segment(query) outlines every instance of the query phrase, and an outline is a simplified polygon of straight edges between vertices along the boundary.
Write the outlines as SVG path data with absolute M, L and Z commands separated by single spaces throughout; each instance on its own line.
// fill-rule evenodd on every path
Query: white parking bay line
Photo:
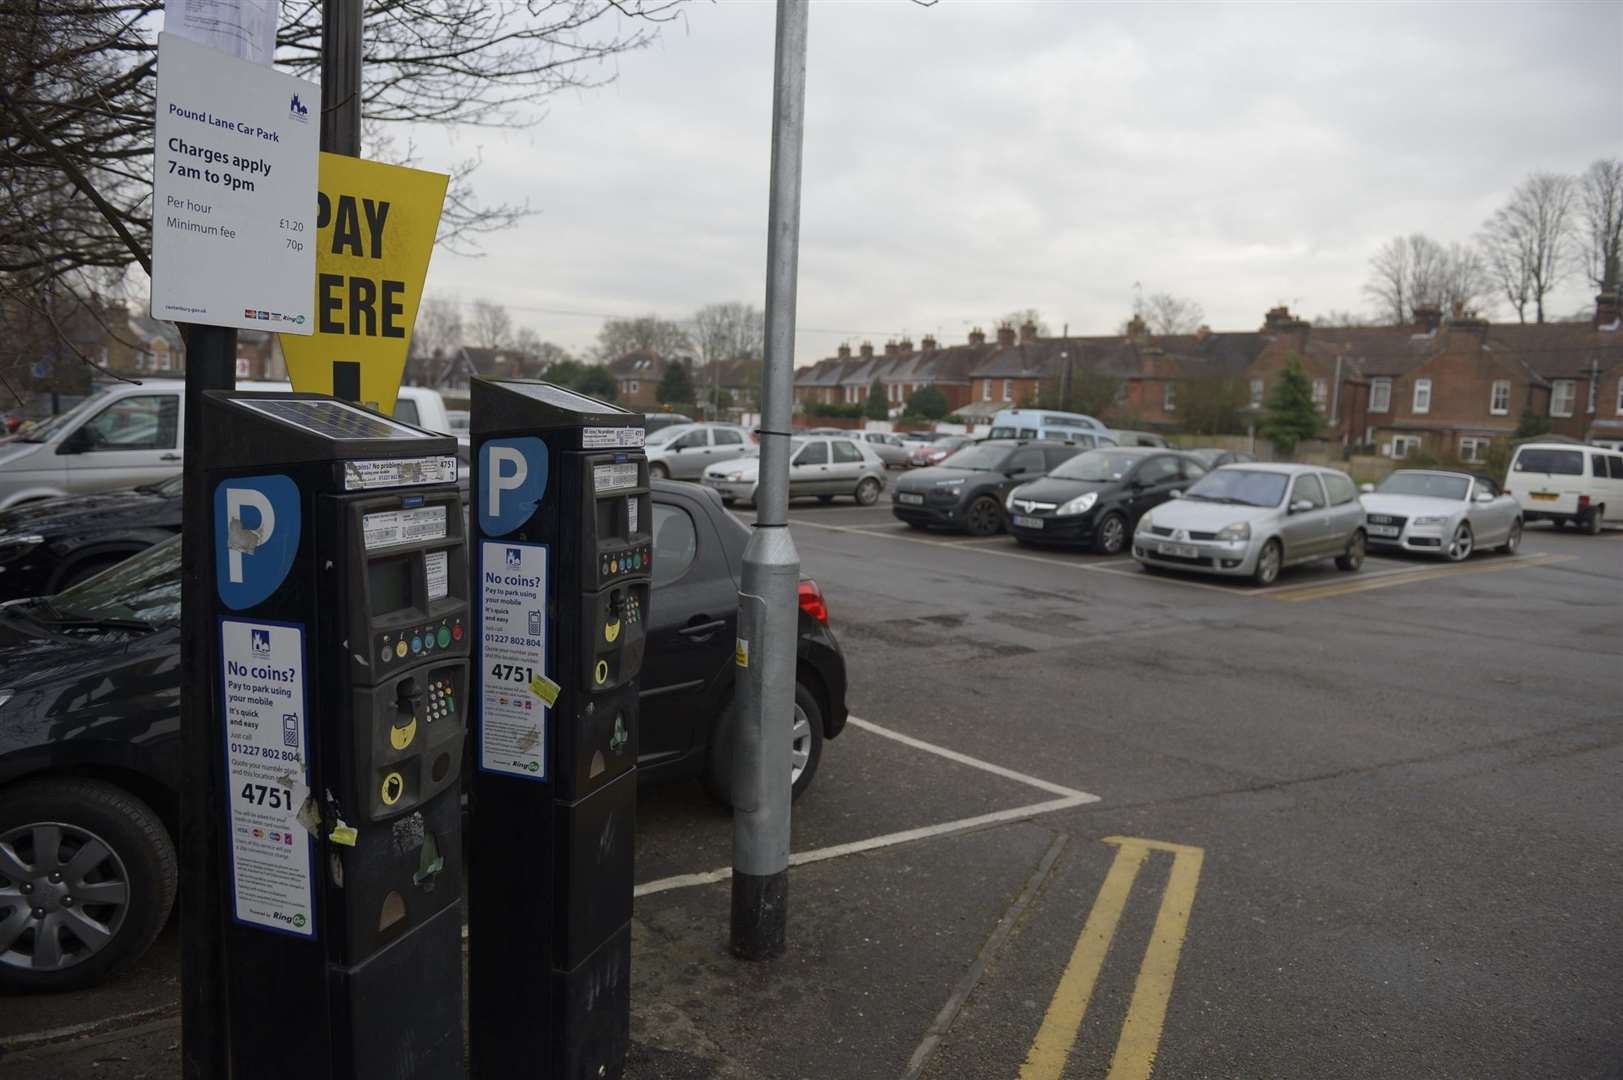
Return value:
M 901 733 L 852 715 L 847 722 L 855 727 L 965 766 L 987 772 L 1061 797 L 1050 800 L 807 851 L 790 853 L 789 865 L 799 866 L 1052 813 L 1100 801 L 1099 796 L 1044 780 L 925 741 Z M 717 883 L 731 878 L 731 866 L 714 870 L 659 879 L 636 886 L 633 896 L 640 897 L 673 890 Z
M 791 520 L 792 527 L 801 525 L 828 531 L 873 537 L 928 546 L 963 549 L 1000 558 L 1014 559 L 1082 571 L 1099 571 L 1110 572 L 1104 563 L 1082 563 L 1068 560 L 1062 554 L 1051 557 L 993 548 L 969 547 L 969 542 L 962 540 L 949 540 L 929 539 L 907 534 L 903 530 L 877 531 L 875 527 L 849 526 L 839 526 L 800 520 Z

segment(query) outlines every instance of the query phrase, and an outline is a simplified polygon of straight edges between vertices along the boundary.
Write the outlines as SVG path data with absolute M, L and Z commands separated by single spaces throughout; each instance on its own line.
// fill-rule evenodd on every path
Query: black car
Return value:
M 1067 442 L 1024 440 L 987 440 L 961 448 L 938 465 L 912 471 L 898 479 L 892 506 L 894 516 L 916 530 L 936 525 L 961 530 L 975 536 L 989 536 L 1004 530 L 1004 500 L 1011 488 L 1039 477 L 1080 452 L 1080 447 Z
M 1145 447 L 1098 448 L 1072 457 L 1041 479 L 1014 489 L 1007 500 L 1011 532 L 1019 542 L 1087 546 L 1102 554 L 1119 554 L 1128 545 L 1140 517 L 1206 473 L 1207 469 L 1192 455 Z
M 88 985 L 143 953 L 167 920 L 177 885 L 175 843 L 180 783 L 180 539 L 175 536 L 60 594 L 0 606 L 0 990 L 66 989 Z M 728 802 L 738 580 L 748 532 L 706 488 L 659 483 L 654 486 L 654 580 L 642 684 L 639 769 L 643 783 L 701 777 L 714 795 Z M 794 796 L 803 793 L 817 771 L 823 740 L 840 734 L 847 720 L 845 664 L 815 582 L 801 582 L 797 678 L 792 750 Z M 41 868 L 66 864 L 57 881 Z
M 181 477 L 177 475 L 162 482 L 129 490 L 71 496 L 30 503 L 0 513 L 0 600 L 56 593 L 104 570 L 129 556 L 177 534 L 181 526 Z

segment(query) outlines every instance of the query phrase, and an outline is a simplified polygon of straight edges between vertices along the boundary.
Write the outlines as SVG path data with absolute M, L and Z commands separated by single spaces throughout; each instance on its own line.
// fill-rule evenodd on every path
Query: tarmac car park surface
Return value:
M 1623 943 L 1615 929 L 1623 889 L 1623 804 L 1616 617 L 1623 586 L 1623 535 L 1528 527 L 1519 554 L 1480 553 L 1464 563 L 1374 552 L 1356 575 L 1320 563 L 1285 571 L 1273 587 L 1139 571 L 1130 558 L 1022 548 L 1010 538 L 911 532 L 880 506 L 795 504 L 790 523 L 804 571 L 821 584 L 849 667 L 851 722 L 826 748 L 817 784 L 795 805 L 788 956 L 773 964 L 741 965 L 725 953 L 732 822 L 693 784 L 647 791 L 639 806 L 631 1077 L 640 1080 L 800 1078 L 1367 1077 L 1615 1077 L 1623 1041 Z M 7 1000 L 0 1013 L 0 1076 L 175 1076 L 174 926 L 140 969 L 91 993 Z

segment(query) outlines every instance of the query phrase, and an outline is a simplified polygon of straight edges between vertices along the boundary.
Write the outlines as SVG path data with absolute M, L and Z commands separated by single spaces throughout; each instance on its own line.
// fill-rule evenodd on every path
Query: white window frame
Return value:
M 1620 376 L 1618 382 L 1616 409 L 1617 415 L 1623 415 L 1623 376 Z
M 1013 402 L 1013 388 L 1014 380 L 1006 378 L 1003 380 L 1002 393 L 1002 400 L 1006 402 Z
M 1461 436 L 1459 440 L 1460 458 L 1463 462 L 1474 464 L 1481 464 L 1486 462 L 1491 440 L 1483 437 L 1467 436 Z
M 1258 377 L 1249 379 L 1250 405 L 1259 406 L 1263 403 L 1266 387 L 1265 379 Z
M 1416 379 L 1413 385 L 1412 412 L 1417 415 L 1429 414 L 1432 395 L 1432 379 Z
M 1569 418 L 1573 416 L 1573 412 L 1576 401 L 1576 387 L 1575 380 L 1569 379 L 1558 379 L 1552 381 L 1550 404 L 1550 416 L 1557 418 Z M 1564 406 L 1560 404 L 1564 398 Z
M 1598 396 L 1598 389 L 1599 379 L 1591 377 L 1588 381 L 1587 404 L 1587 415 L 1593 415 L 1597 412 Z
M 1405 460 L 1411 450 L 1424 449 L 1424 440 L 1418 436 L 1394 435 L 1392 445 L 1392 456 L 1394 460 Z
M 1172 412 L 1177 410 L 1177 382 L 1169 380 L 1164 384 L 1162 408 L 1166 412 Z
M 1322 410 L 1328 405 L 1328 379 L 1323 377 L 1312 380 L 1312 402 Z
M 1490 414 L 1498 416 L 1508 415 L 1509 405 L 1511 384 L 1510 380 L 1496 380 L 1491 383 L 1490 394 Z
M 1388 377 L 1374 378 L 1371 382 L 1369 413 L 1390 413 L 1393 380 Z
M 992 400 L 992 380 L 988 378 L 983 380 L 982 390 L 983 388 L 982 400 L 988 402 Z

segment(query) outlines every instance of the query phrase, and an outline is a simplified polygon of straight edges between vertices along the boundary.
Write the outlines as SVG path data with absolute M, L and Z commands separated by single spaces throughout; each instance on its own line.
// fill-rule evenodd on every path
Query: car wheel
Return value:
M 1591 508 L 1579 523 L 1581 530 L 1588 535 L 1600 535 L 1603 530 L 1603 515 L 1604 507 L 1597 506 Z
M 1344 571 L 1356 572 L 1361 568 L 1365 560 L 1366 552 L 1366 544 L 1365 533 L 1358 529 L 1350 539 L 1344 553 L 1336 558 L 1336 564 L 1338 568 Z
M 880 481 L 872 477 L 866 477 L 861 480 L 857 486 L 854 495 L 856 502 L 862 506 L 872 506 L 878 501 L 882 487 Z
M 1522 538 L 1523 524 L 1521 520 L 1517 519 L 1512 524 L 1504 543 L 1499 546 L 1497 550 L 1502 553 L 1509 554 L 1516 554 Z
M 994 535 L 1003 530 L 1002 512 L 995 498 L 983 495 L 973 500 L 965 515 L 966 532 L 976 537 L 985 537 Z
M 70 588 L 122 562 L 127 556 L 118 556 L 114 557 L 99 557 L 85 560 L 69 567 L 56 582 L 50 592 L 56 592 Z
M 1271 539 L 1266 542 L 1259 555 L 1253 575 L 1254 583 L 1259 586 L 1267 586 L 1273 584 L 1278 578 L 1282 564 L 1282 548 L 1278 540 Z
M 820 763 L 823 742 L 824 718 L 815 694 L 805 685 L 797 681 L 795 689 L 795 705 L 791 733 L 791 799 L 797 800 L 810 785 Z M 735 697 L 724 710 L 712 737 L 702 781 L 710 795 L 729 809 L 734 806 L 732 769 L 737 710 Z
M 1474 538 L 1469 525 L 1462 523 L 1457 529 L 1445 550 L 1445 557 L 1452 562 L 1462 562 L 1469 558 L 1474 546 Z
M 1127 539 L 1126 521 L 1120 513 L 1110 512 L 1102 518 L 1095 531 L 1094 548 L 1097 553 L 1107 555 L 1118 555 L 1124 549 Z
M 670 476 L 670 471 L 667 465 L 661 462 L 654 462 L 649 465 L 649 475 L 651 480 L 667 480 Z
M 173 843 L 153 809 L 120 788 L 97 780 L 75 779 L 33 781 L 7 791 L 0 803 L 0 989 L 28 992 L 86 988 L 146 952 L 169 917 L 177 889 L 177 859 Z

